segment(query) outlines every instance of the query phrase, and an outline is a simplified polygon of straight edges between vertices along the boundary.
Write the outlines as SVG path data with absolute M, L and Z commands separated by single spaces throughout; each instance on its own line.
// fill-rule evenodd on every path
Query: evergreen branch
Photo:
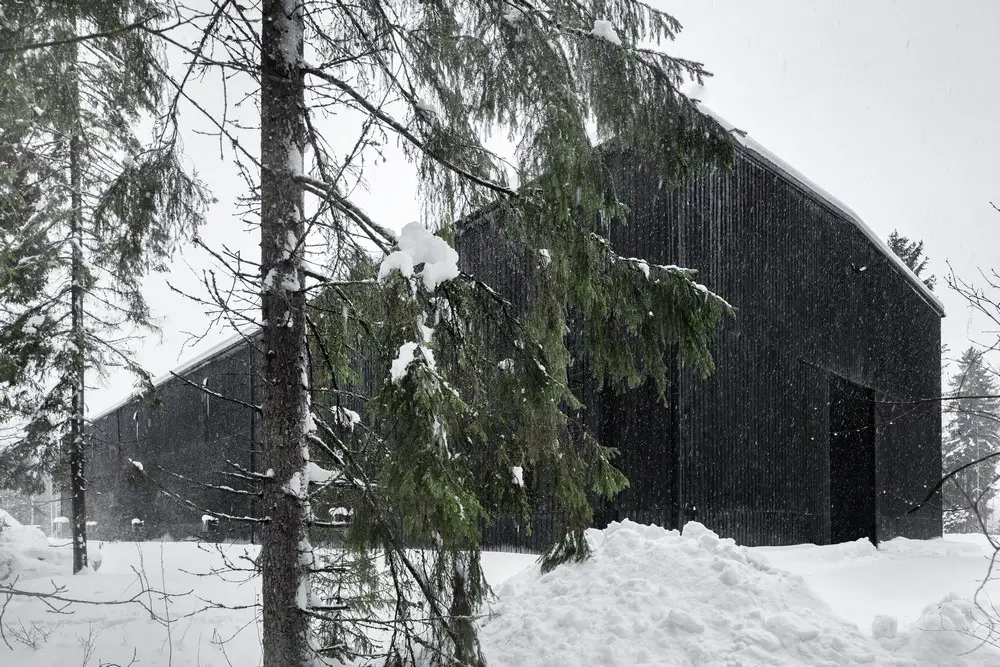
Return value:
M 243 523 L 262 524 L 267 524 L 271 522 L 270 516 L 266 516 L 261 518 L 246 516 L 238 516 L 222 513 L 205 508 L 192 501 L 170 491 L 165 488 L 161 485 L 157 484 L 160 492 L 175 502 L 198 513 L 205 514 L 210 514 L 214 517 L 231 521 Z
M 353 100 L 370 114 L 389 126 L 401 136 L 424 153 L 451 171 L 471 182 L 505 196 L 520 201 L 524 196 L 516 191 L 500 184 L 478 176 L 459 166 L 430 147 L 398 121 L 372 103 L 365 97 L 344 81 L 326 72 L 310 67 L 303 67 L 303 73 L 315 76 L 337 87 L 348 94 Z
M 332 202 L 343 212 L 356 222 L 366 234 L 384 253 L 388 254 L 389 250 L 396 242 L 396 237 L 386 228 L 380 225 L 370 218 L 366 213 L 337 191 L 336 186 L 304 175 L 300 175 L 295 178 L 300 182 L 311 192 Z
M 35 50 L 45 49 L 56 46 L 65 46 L 102 38 L 115 37 L 131 31 L 142 30 L 157 35 L 181 26 L 187 22 L 181 21 L 164 29 L 149 29 L 148 24 L 152 21 L 158 20 L 159 16 L 151 16 L 129 24 L 108 30 L 40 42 L 18 44 L 13 46 L 0 47 L 0 54 L 6 53 L 25 52 Z
M 201 482 L 175 472 L 168 470 L 157 464 L 152 464 L 155 469 L 167 475 L 178 479 L 191 486 L 220 491 L 237 495 L 248 496 L 260 498 L 263 494 L 258 491 L 249 491 L 242 489 L 237 489 L 227 486 Z M 213 512 L 207 512 L 215 516 Z
M 254 472 L 235 462 L 228 459 L 224 462 L 238 471 L 236 473 L 223 471 L 222 474 L 227 475 L 248 481 L 261 482 L 273 482 L 274 478 L 261 473 Z M 252 446 L 256 446 L 256 443 L 251 443 Z

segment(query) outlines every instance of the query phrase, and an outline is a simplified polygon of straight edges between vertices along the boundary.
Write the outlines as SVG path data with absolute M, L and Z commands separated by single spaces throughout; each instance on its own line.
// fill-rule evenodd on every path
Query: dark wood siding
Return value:
M 97 491 L 90 515 L 98 522 L 94 532 L 96 540 L 134 535 L 131 520 L 136 517 L 144 521 L 143 537 L 158 537 L 167 533 L 178 539 L 200 533 L 202 513 L 249 517 L 255 513 L 251 497 L 204 486 L 244 488 L 240 482 L 225 474 L 234 470 L 230 462 L 253 470 L 256 446 L 252 410 L 235 402 L 212 397 L 178 378 L 170 378 L 158 386 L 154 401 L 134 399 L 96 419 L 92 425 L 91 486 Z M 254 397 L 259 357 L 254 346 L 241 342 L 181 374 L 193 383 L 249 405 Z M 250 524 L 220 521 L 221 535 L 250 537 Z M 129 460 L 141 462 L 144 471 L 140 472 Z M 178 498 L 190 500 L 196 507 L 181 502 Z
M 634 450 L 622 460 L 640 496 L 655 483 L 639 478 L 650 473 L 660 477 L 660 455 L 676 449 L 673 465 L 680 467 L 681 520 L 696 519 L 748 545 L 829 541 L 829 389 L 831 377 L 843 378 L 875 392 L 879 532 L 882 539 L 901 534 L 919 538 L 940 534 L 940 514 L 931 509 L 908 517 L 906 512 L 940 475 L 940 417 L 937 402 L 910 403 L 940 395 L 940 317 L 884 254 L 848 219 L 751 152 L 740 153 L 732 171 L 713 175 L 674 192 L 660 187 L 657 176 L 633 162 L 622 163 L 622 192 L 632 211 L 628 225 L 615 227 L 612 242 L 622 254 L 641 256 L 658 263 L 675 263 L 699 269 L 701 282 L 727 299 L 737 310 L 736 320 L 726 327 L 715 349 L 717 372 L 706 381 L 682 372 L 679 377 L 678 443 L 669 443 L 668 424 L 642 429 L 647 438 L 639 443 L 625 428 L 605 436 L 621 448 Z M 633 497 L 623 503 L 621 515 L 635 514 Z M 654 505 L 653 497 L 639 505 Z
M 636 157 L 619 155 L 608 160 L 631 212 L 628 221 L 611 229 L 612 243 L 621 254 L 699 269 L 701 282 L 728 300 L 738 311 L 715 345 L 716 373 L 705 381 L 677 368 L 664 406 L 649 386 L 623 396 L 581 385 L 588 424 L 621 453 L 618 463 L 632 486 L 600 514 L 601 521 L 624 517 L 676 527 L 693 518 L 747 545 L 829 541 L 831 496 L 830 389 L 846 382 L 866 390 L 874 399 L 874 471 L 878 538 L 939 536 L 941 513 L 930 506 L 909 516 L 907 512 L 941 476 L 940 413 L 934 398 L 940 395 L 940 317 L 901 272 L 849 218 L 753 151 L 739 151 L 734 168 L 672 191 Z M 161 407 L 130 403 L 96 420 L 93 487 L 104 497 L 94 503 L 100 525 L 125 532 L 136 506 L 150 514 L 147 529 L 178 534 L 196 530 L 200 516 L 156 494 L 154 503 L 139 503 L 147 488 L 129 486 L 127 458 L 151 462 L 200 482 L 218 482 L 228 460 L 253 469 L 255 446 L 251 410 L 204 395 L 172 379 L 161 388 Z M 523 254 L 506 250 L 499 231 L 486 220 L 465 229 L 458 241 L 463 266 L 516 303 L 524 303 L 530 292 Z M 244 345 L 208 360 L 186 374 L 195 383 L 249 402 L 254 392 L 256 352 Z M 543 549 L 560 517 L 546 505 L 538 506 L 530 538 L 505 519 L 486 531 L 487 546 Z M 196 488 L 160 474 L 157 484 L 193 499 L 207 510 L 242 515 L 255 511 L 248 498 Z

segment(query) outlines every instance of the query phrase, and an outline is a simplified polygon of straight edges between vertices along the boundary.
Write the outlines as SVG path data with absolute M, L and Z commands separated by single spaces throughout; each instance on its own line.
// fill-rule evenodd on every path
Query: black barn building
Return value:
M 672 191 L 638 159 L 623 155 L 611 160 L 631 219 L 612 228 L 612 244 L 620 254 L 699 269 L 701 282 L 728 300 L 738 311 L 713 348 L 718 370 L 707 381 L 676 371 L 665 407 L 650 388 L 624 394 L 586 392 L 586 419 L 606 443 L 622 451 L 617 463 L 632 485 L 611 504 L 599 508 L 600 521 L 624 518 L 676 527 L 692 519 L 748 545 L 940 536 L 941 509 L 930 505 L 908 514 L 941 476 L 939 404 L 931 399 L 940 395 L 940 302 L 854 213 L 751 140 L 744 138 L 732 168 Z M 253 498 L 197 485 L 213 481 L 228 461 L 258 471 L 255 416 L 249 408 L 207 395 L 195 384 L 251 405 L 260 401 L 259 361 L 255 348 L 240 337 L 180 369 L 159 384 L 159 405 L 128 401 L 94 420 L 89 504 L 99 538 L 129 534 L 133 517 L 142 519 L 147 533 L 182 535 L 200 531 L 200 512 L 148 485 L 131 460 L 160 471 L 161 487 L 224 515 L 254 515 Z M 489 248 L 491 234 L 474 225 L 457 241 L 465 268 L 516 300 L 527 291 L 510 255 Z M 544 548 L 557 518 L 539 506 L 531 538 L 510 530 L 503 519 L 486 533 L 493 547 Z M 247 527 L 222 521 L 224 533 L 249 537 Z

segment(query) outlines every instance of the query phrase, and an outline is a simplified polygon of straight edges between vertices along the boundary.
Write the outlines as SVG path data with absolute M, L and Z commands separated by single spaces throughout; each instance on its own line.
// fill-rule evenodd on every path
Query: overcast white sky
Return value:
M 971 320 L 964 302 L 943 285 L 947 259 L 960 276 L 974 278 L 978 268 L 1000 267 L 1000 216 L 989 203 L 1000 198 L 1000 70 L 997 55 L 1000 50 L 1000 3 L 989 0 L 821 0 L 651 0 L 680 19 L 686 30 L 670 52 L 702 61 L 715 73 L 703 96 L 707 104 L 850 207 L 884 238 L 895 228 L 908 237 L 924 239 L 933 272 L 940 276 L 937 291 L 949 313 L 943 324 L 943 339 L 955 352 L 971 339 L 993 342 L 982 322 Z M 149 279 L 149 292 L 154 312 L 162 317 L 163 338 L 150 337 L 143 343 L 138 360 L 159 376 L 231 334 L 218 329 L 191 348 L 186 332 L 203 332 L 208 320 L 197 307 L 169 292 L 162 276 Z M 232 205 L 242 186 L 230 165 L 219 159 L 218 145 L 192 133 L 186 138 L 188 154 L 218 199 L 203 237 L 210 243 L 224 242 L 256 254 L 254 235 L 244 233 Z M 395 229 L 418 217 L 413 178 L 405 165 L 390 163 L 370 173 L 371 194 L 361 200 L 376 219 Z M 117 374 L 90 394 L 90 414 L 97 414 L 131 392 L 132 380 Z M 189 248 L 179 257 L 169 280 L 188 289 L 199 289 L 190 268 L 206 266 L 204 253 Z M 201 89 L 206 97 L 219 97 L 214 83 L 205 83 Z

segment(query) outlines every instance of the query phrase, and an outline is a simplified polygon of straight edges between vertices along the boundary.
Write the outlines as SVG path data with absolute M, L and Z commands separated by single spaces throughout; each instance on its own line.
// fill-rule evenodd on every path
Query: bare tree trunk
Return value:
M 308 537 L 308 446 L 306 437 L 310 424 L 302 260 L 303 245 L 303 186 L 294 178 L 302 172 L 305 131 L 303 114 L 304 90 L 301 68 L 303 25 L 301 0 L 264 0 L 263 7 L 261 82 L 261 259 L 265 357 L 262 417 L 263 466 L 275 481 L 264 486 L 263 512 L 269 519 L 262 532 L 263 658 L 264 667 L 304 667 L 313 661 L 309 645 L 309 607 L 312 552 Z
M 85 354 L 84 303 L 83 222 L 81 144 L 79 123 L 73 122 L 69 147 L 71 191 L 71 207 L 70 232 L 72 249 L 71 270 L 71 336 L 73 345 L 71 370 L 71 405 L 69 457 L 72 515 L 73 567 L 74 575 L 87 567 L 87 560 L 85 490 L 86 492 L 84 435 L 85 391 Z M 80 110 L 80 96 L 77 70 L 78 48 L 73 44 L 73 75 L 71 92 L 75 110 Z

